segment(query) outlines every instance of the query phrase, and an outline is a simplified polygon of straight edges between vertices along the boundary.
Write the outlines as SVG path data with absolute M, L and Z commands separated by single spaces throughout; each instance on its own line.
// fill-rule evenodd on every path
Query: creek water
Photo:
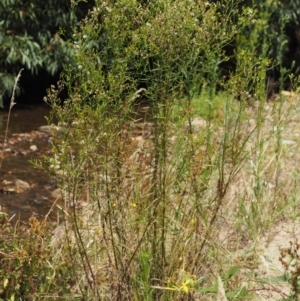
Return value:
M 48 215 L 49 211 L 53 204 L 53 201 L 50 197 L 52 192 L 56 189 L 55 182 L 51 180 L 43 170 L 35 168 L 30 161 L 41 158 L 51 151 L 51 138 L 49 134 L 38 131 L 39 127 L 47 124 L 45 116 L 49 116 L 50 108 L 46 106 L 27 106 L 22 108 L 17 105 L 12 110 L 9 123 L 8 132 L 8 137 L 4 147 L 4 154 L 2 151 L 8 115 L 8 111 L 0 111 L 0 160 L 2 156 L 2 165 L 0 169 L 0 212 L 3 211 L 7 213 L 9 217 L 14 216 L 14 220 L 21 220 L 25 221 L 33 215 L 41 219 L 46 216 L 52 218 L 57 218 L 57 214 L 53 209 L 52 214 Z M 137 105 L 132 117 L 136 122 L 136 135 L 144 135 L 147 131 L 144 124 L 151 121 L 147 105 Z M 26 181 L 29 185 L 31 189 L 16 189 L 16 180 Z
M 4 148 L 4 152 L 1 151 L 2 163 L 0 170 L 0 210 L 5 212 L 16 221 L 20 219 L 24 221 L 33 215 L 43 218 L 48 213 L 52 203 L 49 197 L 55 188 L 55 185 L 43 170 L 38 169 L 29 161 L 41 158 L 51 149 L 50 136 L 44 133 L 38 132 L 39 126 L 48 124 L 45 117 L 49 115 L 50 109 L 46 106 L 27 106 L 22 108 L 17 105 L 12 110 L 8 129 L 7 138 Z M 2 151 L 4 140 L 5 132 L 8 116 L 8 111 L 0 111 L 0 146 Z M 13 188 L 9 189 L 7 187 L 14 187 L 16 180 L 26 181 L 30 186 L 30 189 L 23 189 L 17 190 Z

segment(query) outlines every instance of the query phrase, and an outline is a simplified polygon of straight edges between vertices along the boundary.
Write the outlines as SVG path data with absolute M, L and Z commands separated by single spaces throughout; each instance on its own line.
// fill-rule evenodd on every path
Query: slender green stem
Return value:
M 12 96 L 10 102 L 8 117 L 6 125 L 4 140 L 2 150 L 2 154 L 0 162 L 0 169 L 2 168 L 2 164 L 4 156 L 4 152 L 7 140 L 8 131 L 10 119 L 11 111 L 13 107 L 16 103 L 15 102 L 15 93 L 19 79 L 20 79 L 23 69 L 21 69 L 18 74 L 15 80 L 15 83 L 13 89 Z

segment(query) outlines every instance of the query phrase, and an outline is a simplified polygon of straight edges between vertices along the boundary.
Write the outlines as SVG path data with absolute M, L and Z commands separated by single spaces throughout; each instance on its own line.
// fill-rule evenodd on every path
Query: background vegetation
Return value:
M 71 11 L 71 3 L 67 0 L 57 0 L 44 2 L 38 1 L 31 1 L 3 0 L 0 4 L 0 41 L 1 45 L 0 54 L 0 105 L 2 105 L 4 99 L 10 96 L 14 85 L 14 78 L 21 68 L 23 68 L 33 75 L 38 75 L 42 71 L 54 75 L 61 71 L 64 63 L 70 62 L 72 53 L 72 49 L 68 48 L 66 42 L 72 35 L 72 27 L 76 26 L 86 13 L 88 9 L 93 5 L 93 1 L 77 7 L 76 11 Z M 19 86 L 17 93 L 21 91 Z
M 68 47 L 66 41 L 72 37 L 72 27 L 77 26 L 79 21 L 94 4 L 92 0 L 86 2 L 80 1 L 76 6 L 75 11 L 71 11 L 71 0 L 57 0 L 45 3 L 37 1 L 29 1 L 3 0 L 0 5 L 1 26 L 0 37 L 1 44 L 0 61 L 0 104 L 11 95 L 15 76 L 21 68 L 25 69 L 21 83 L 18 87 L 17 94 L 22 91 L 21 87 L 28 86 L 32 80 L 37 81 L 39 77 L 34 75 L 39 74 L 41 82 L 45 81 L 46 74 L 57 75 L 62 69 L 63 64 L 70 62 L 73 49 Z M 268 12 L 267 18 L 268 26 L 267 30 L 272 47 L 268 48 L 268 57 L 274 61 L 282 61 L 282 67 L 272 63 L 273 67 L 268 70 L 268 75 L 270 79 L 269 90 L 270 94 L 279 90 L 278 84 L 280 76 L 285 77 L 285 88 L 291 88 L 290 82 L 286 76 L 285 70 L 291 70 L 298 75 L 298 66 L 295 62 L 299 60 L 299 8 L 298 1 L 271 1 L 264 3 L 246 0 L 237 2 L 239 9 L 246 6 L 262 13 Z M 224 47 L 230 59 L 226 62 L 221 62 L 219 66 L 223 74 L 227 76 L 236 66 L 234 51 L 236 44 L 234 39 Z M 253 24 L 248 24 L 244 31 L 246 36 L 253 29 Z M 95 46 L 101 44 L 99 40 L 91 41 Z M 234 23 L 238 20 L 237 16 L 231 16 Z M 281 38 L 280 32 L 284 35 L 285 44 Z M 30 96 L 30 88 L 25 91 Z

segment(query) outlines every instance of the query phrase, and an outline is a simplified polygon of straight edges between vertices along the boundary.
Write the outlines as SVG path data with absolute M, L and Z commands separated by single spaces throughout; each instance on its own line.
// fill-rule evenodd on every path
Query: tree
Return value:
M 3 106 L 3 99 L 11 94 L 15 76 L 21 68 L 28 70 L 33 74 L 37 75 L 41 70 L 45 70 L 49 74 L 53 75 L 60 71 L 64 63 L 70 62 L 72 54 L 72 50 L 65 41 L 71 37 L 72 32 L 71 28 L 76 25 L 83 16 L 87 10 L 93 3 L 90 0 L 87 4 L 78 6 L 76 12 L 70 10 L 71 5 L 69 0 L 53 0 L 49 1 L 31 0 L 1 0 L 0 5 L 0 105 Z M 17 93 L 22 92 L 19 86 Z
M 292 89 L 292 84 L 290 78 L 290 74 L 292 73 L 299 77 L 300 71 L 299 61 L 300 57 L 300 32 L 299 28 L 300 22 L 300 0 L 277 0 L 271 1 L 249 0 L 241 0 L 241 6 L 246 6 L 257 11 L 259 20 L 261 21 L 257 22 L 257 18 L 245 28 L 243 34 L 246 39 L 250 37 L 258 26 L 260 26 L 262 31 L 259 38 L 261 40 L 260 44 L 263 45 L 265 43 L 269 45 L 266 53 L 270 61 L 270 67 L 267 73 L 269 83 L 267 88 L 269 93 L 277 92 L 282 89 Z M 262 51 L 262 47 L 257 48 L 258 56 Z

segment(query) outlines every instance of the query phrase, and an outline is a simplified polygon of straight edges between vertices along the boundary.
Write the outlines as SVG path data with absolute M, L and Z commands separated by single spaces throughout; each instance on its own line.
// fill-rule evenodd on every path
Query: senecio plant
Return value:
M 246 298 L 251 296 L 238 267 L 221 241 L 225 223 L 231 231 L 236 225 L 234 221 L 242 209 L 246 211 L 249 207 L 236 207 L 237 213 L 228 209 L 229 191 L 250 155 L 256 152 L 261 144 L 261 127 L 246 130 L 248 117 L 245 112 L 249 101 L 247 80 L 251 73 L 251 83 L 255 101 L 264 103 L 265 68 L 269 64 L 256 52 L 261 41 L 253 35 L 247 49 L 244 37 L 250 24 L 259 24 L 254 34 L 264 34 L 265 26 L 255 9 L 243 9 L 234 1 L 155 0 L 151 1 L 125 0 L 96 1 L 94 8 L 74 31 L 72 45 L 74 52 L 73 62 L 66 66 L 57 88 L 51 88 L 47 99 L 53 109 L 52 113 L 58 121 L 59 131 L 55 136 L 53 147 L 54 155 L 46 159 L 48 171 L 56 178 L 65 202 L 64 215 L 65 231 L 54 239 L 53 246 L 61 247 L 73 259 L 73 273 L 77 276 L 72 293 L 86 300 L 211 300 L 218 296 L 219 300 Z M 238 35 L 241 47 L 237 53 L 237 72 L 232 74 L 229 81 L 224 82 L 219 73 L 219 65 L 228 59 L 224 50 Z M 256 229 L 264 224 L 264 220 L 255 221 L 255 212 L 249 209 L 244 221 Z M 218 97 L 218 108 L 214 103 L 216 87 L 224 89 L 222 98 Z M 60 89 L 67 89 L 68 99 L 62 103 L 59 98 Z M 263 122 L 262 106 L 258 105 L 254 117 Z M 251 149 L 246 147 L 253 135 L 256 143 Z M 146 121 L 140 109 L 147 107 Z

